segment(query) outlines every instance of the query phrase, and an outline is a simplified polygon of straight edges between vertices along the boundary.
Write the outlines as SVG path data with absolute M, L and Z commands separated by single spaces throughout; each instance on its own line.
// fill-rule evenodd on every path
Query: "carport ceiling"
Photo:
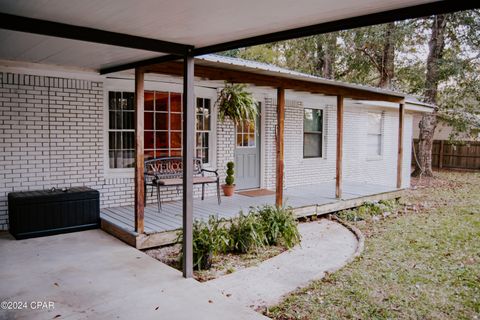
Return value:
M 430 5 L 430 11 L 436 7 L 455 7 L 454 2 L 439 2 L 428 0 L 364 0 L 360 1 L 344 0 L 235 0 L 203 0 L 199 1 L 185 0 L 144 0 L 140 1 L 122 0 L 86 0 L 76 1 L 54 0 L 0 0 L 0 12 L 18 16 L 32 18 L 153 39 L 194 46 L 209 51 L 225 48 L 221 44 L 253 37 L 350 18 L 420 5 Z M 158 52 L 136 48 L 126 48 L 109 44 L 93 44 L 89 42 L 9 30 L 4 25 L 0 32 L 0 59 L 15 60 L 81 67 L 97 70 L 119 64 L 157 57 L 163 55 Z M 276 39 L 267 37 L 256 41 L 270 42 Z M 245 45 L 245 42 L 236 42 L 229 47 Z M 283 34 L 282 37 L 292 37 L 296 35 Z M 392 19 L 399 18 L 393 16 L 384 19 Z

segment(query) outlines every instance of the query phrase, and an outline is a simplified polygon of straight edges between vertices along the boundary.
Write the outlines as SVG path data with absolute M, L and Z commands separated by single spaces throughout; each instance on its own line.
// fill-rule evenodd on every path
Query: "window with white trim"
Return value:
M 210 161 L 211 120 L 211 100 L 206 98 L 197 98 L 196 101 L 196 157 L 202 159 L 203 163 L 209 163 Z
M 368 112 L 368 130 L 367 147 L 368 157 L 380 157 L 382 154 L 382 143 L 383 129 L 382 131 L 383 123 L 383 114 L 380 112 Z
M 182 99 L 182 93 L 155 91 L 145 91 L 144 100 L 144 141 L 145 159 L 164 157 L 182 157 L 182 128 L 183 124 Z M 134 93 L 110 91 L 109 96 L 108 152 L 110 168 L 127 168 L 134 167 L 134 148 Z M 206 163 L 210 162 L 211 138 L 211 100 L 206 98 L 196 98 L 196 155 Z
M 134 166 L 134 94 L 129 92 L 109 92 L 109 114 L 108 137 L 109 145 L 108 149 L 109 157 L 109 168 L 126 168 Z
M 323 110 L 318 109 L 304 108 L 304 136 L 303 143 L 304 143 L 303 154 L 304 158 L 318 158 L 322 157 L 323 141 Z

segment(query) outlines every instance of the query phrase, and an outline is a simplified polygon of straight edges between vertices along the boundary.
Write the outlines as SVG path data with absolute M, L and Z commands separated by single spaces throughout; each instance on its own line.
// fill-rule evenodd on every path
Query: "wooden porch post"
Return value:
M 134 207 L 135 213 L 135 231 L 140 234 L 144 232 L 144 205 L 145 207 L 144 198 L 144 74 L 143 70 L 136 68 L 135 71 L 135 143 L 135 203 Z
M 193 275 L 193 240 L 192 236 L 193 214 L 193 159 L 194 145 L 195 123 L 195 108 L 194 85 L 194 58 L 190 55 L 185 55 L 184 59 L 183 82 L 183 207 L 182 205 L 183 213 L 183 276 L 190 279 Z
M 403 150 L 404 122 L 404 103 L 400 103 L 399 108 L 399 118 L 398 147 L 397 168 L 397 188 L 401 188 L 402 186 L 403 172 Z
M 276 147 L 276 192 L 275 203 L 277 207 L 281 207 L 283 204 L 283 189 L 284 167 L 284 128 L 285 106 L 285 88 L 277 88 L 277 124 Z
M 343 150 L 343 122 L 344 104 L 344 100 L 343 96 L 338 95 L 337 98 L 337 134 L 336 139 L 337 137 L 336 146 L 336 198 L 340 199 L 342 196 L 342 172 Z

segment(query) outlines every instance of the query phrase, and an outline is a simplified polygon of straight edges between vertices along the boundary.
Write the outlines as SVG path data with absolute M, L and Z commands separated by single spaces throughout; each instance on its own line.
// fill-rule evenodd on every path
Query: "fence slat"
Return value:
M 448 168 L 471 169 L 480 169 L 480 142 L 466 142 L 461 145 L 455 145 L 446 140 L 434 140 L 432 148 L 432 167 L 442 168 L 443 167 Z M 414 139 L 414 145 L 415 151 L 418 157 L 418 139 Z M 415 165 L 415 157 L 412 149 L 412 165 Z

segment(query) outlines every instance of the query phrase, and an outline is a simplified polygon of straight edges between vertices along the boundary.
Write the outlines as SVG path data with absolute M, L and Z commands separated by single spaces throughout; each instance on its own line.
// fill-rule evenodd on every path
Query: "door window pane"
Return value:
M 237 137 L 237 147 L 256 147 L 256 121 L 243 121 L 237 125 L 236 133 Z

